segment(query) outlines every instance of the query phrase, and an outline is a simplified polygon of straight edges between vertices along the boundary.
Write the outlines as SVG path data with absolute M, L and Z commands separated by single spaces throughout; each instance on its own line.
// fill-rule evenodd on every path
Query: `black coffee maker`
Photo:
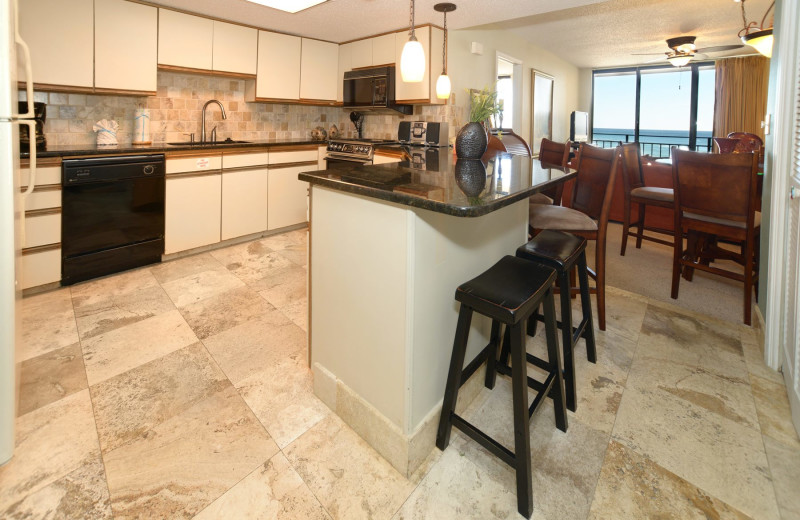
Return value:
M 46 139 L 44 133 L 44 126 L 46 118 L 46 103 L 40 102 L 34 102 L 34 119 L 36 123 L 34 140 L 35 142 L 35 147 L 37 151 L 42 151 L 46 149 Z M 30 127 L 26 125 L 19 125 L 20 145 L 20 152 L 29 152 L 31 140 L 30 131 Z M 28 109 L 27 102 L 19 101 L 18 106 L 19 113 L 25 113 Z

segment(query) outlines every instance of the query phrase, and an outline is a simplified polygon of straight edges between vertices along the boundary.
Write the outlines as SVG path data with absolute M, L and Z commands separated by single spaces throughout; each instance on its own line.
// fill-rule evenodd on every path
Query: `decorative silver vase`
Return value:
M 458 133 L 456 139 L 456 154 L 458 158 L 471 159 L 480 159 L 486 151 L 488 143 L 487 134 L 482 124 L 475 122 L 471 122 L 463 126 Z

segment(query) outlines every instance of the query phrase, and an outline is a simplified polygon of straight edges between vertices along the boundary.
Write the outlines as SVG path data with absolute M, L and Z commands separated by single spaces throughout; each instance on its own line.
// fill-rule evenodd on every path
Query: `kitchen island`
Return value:
M 538 160 L 501 154 L 485 162 L 457 160 L 448 149 L 431 150 L 412 161 L 381 165 L 343 167 L 299 174 L 300 180 L 310 182 L 309 301 L 309 361 L 314 374 L 315 393 L 404 475 L 413 473 L 432 451 L 457 318 L 456 286 L 480 273 L 527 240 L 528 197 L 575 176 L 572 170 L 541 164 Z M 475 318 L 467 355 L 470 360 L 488 341 L 489 321 Z M 462 392 L 462 405 L 480 389 L 479 384 L 468 384 Z

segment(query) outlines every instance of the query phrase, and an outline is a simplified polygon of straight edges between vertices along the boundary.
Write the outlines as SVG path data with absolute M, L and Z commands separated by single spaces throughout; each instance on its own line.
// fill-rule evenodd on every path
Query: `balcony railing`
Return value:
M 648 155 L 657 158 L 669 158 L 671 147 L 677 146 L 683 149 L 688 149 L 688 136 L 683 143 L 676 143 L 677 138 L 673 136 L 648 135 L 646 136 L 639 136 L 649 139 L 670 139 L 672 142 L 639 142 L 641 155 Z M 617 134 L 624 137 L 624 140 L 596 139 L 592 141 L 592 145 L 604 148 L 612 148 L 617 146 L 622 143 L 634 142 L 635 134 Z M 698 137 L 696 141 L 696 151 L 705 152 L 713 152 L 713 137 Z M 604 134 L 597 134 L 601 136 Z

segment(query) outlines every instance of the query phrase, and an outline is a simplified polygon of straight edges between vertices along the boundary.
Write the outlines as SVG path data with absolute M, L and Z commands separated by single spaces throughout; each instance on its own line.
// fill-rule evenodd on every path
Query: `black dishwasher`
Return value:
M 160 261 L 164 251 L 165 173 L 164 154 L 73 159 L 64 160 L 62 164 L 62 284 L 66 285 Z

